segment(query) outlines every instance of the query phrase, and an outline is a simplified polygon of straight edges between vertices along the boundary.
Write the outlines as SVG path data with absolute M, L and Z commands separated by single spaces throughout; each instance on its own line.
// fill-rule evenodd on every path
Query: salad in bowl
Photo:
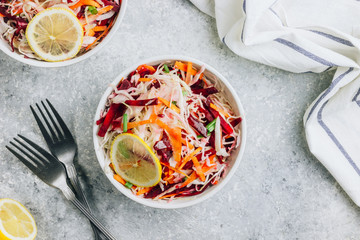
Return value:
M 234 91 L 224 78 L 209 66 L 195 59 L 180 57 L 174 58 L 160 57 L 159 59 L 141 64 L 120 75 L 106 92 L 100 102 L 96 115 L 96 122 L 94 128 L 94 140 L 97 157 L 106 174 L 116 187 L 127 196 L 134 200 L 149 206 L 164 208 L 174 208 L 192 205 L 210 196 L 220 189 L 228 180 L 237 168 L 244 149 L 246 132 L 243 109 Z
M 0 0 L 0 49 L 10 56 L 22 62 L 33 65 L 45 67 L 50 66 L 62 66 L 71 64 L 82 60 L 88 57 L 97 51 L 109 37 L 117 29 L 124 14 L 126 4 L 127 0 Z

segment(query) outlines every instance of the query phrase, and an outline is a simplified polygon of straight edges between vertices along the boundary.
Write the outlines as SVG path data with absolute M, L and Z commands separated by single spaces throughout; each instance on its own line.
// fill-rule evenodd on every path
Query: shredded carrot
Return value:
M 174 67 L 180 70 L 187 72 L 187 64 L 181 63 L 183 62 L 176 61 Z M 191 75 L 196 75 L 197 73 L 198 72 L 194 69 L 191 69 L 190 72 Z M 203 74 L 201 74 L 200 77 L 201 80 L 203 78 Z
M 185 80 L 186 84 L 189 84 L 190 83 L 191 75 L 192 66 L 192 62 L 188 62 L 187 67 L 186 75 L 186 79 Z
M 0 17 L 6 17 L 4 15 L 0 13 Z
M 148 192 L 153 188 L 151 187 L 146 187 L 142 189 L 137 192 L 136 195 L 140 195 L 144 194 Z
M 170 141 L 173 148 L 173 153 L 174 159 L 176 162 L 180 162 L 181 160 L 181 150 L 182 146 L 181 141 L 177 140 L 180 138 L 181 138 L 181 129 L 179 128 L 174 128 L 169 130 L 171 130 L 171 132 Z
M 115 172 L 115 171 L 114 167 L 112 163 L 110 163 L 109 166 L 114 172 Z
M 101 7 L 100 4 L 93 0 L 80 0 L 80 1 L 75 4 L 76 5 L 70 6 L 71 9 L 75 9 L 84 5 L 93 6 L 97 8 L 100 8 Z
M 157 98 L 165 105 L 169 108 L 171 108 L 171 109 L 179 114 L 180 113 L 180 109 L 174 104 L 171 104 L 170 106 L 170 102 L 165 99 L 164 99 L 160 97 Z
M 87 35 L 92 37 L 93 36 L 95 35 L 95 32 L 91 29 L 90 28 L 87 32 Z
M 86 47 L 86 51 L 87 50 L 94 44 L 100 40 L 103 36 L 107 34 L 107 33 L 111 27 L 113 23 L 114 20 L 112 20 L 109 25 L 103 33 L 97 37 L 95 41 Z
M 119 182 L 124 185 L 126 184 L 126 181 L 118 175 L 117 174 L 113 174 L 115 175 L 113 176 L 115 180 Z
M 187 177 L 190 177 L 188 175 L 181 171 L 173 167 L 166 163 L 162 162 L 160 162 L 161 164 L 176 172 L 181 174 Z
M 199 176 L 200 180 L 204 182 L 205 180 L 205 176 L 199 163 L 196 157 L 193 157 L 191 158 L 194 164 L 195 169 L 198 176 Z
M 202 168 L 202 173 L 203 171 L 204 175 L 208 175 L 206 173 L 213 168 L 217 167 L 216 166 L 216 165 L 211 166 L 207 166 L 205 163 Z
M 167 198 L 181 194 L 187 191 L 183 191 L 181 192 L 169 194 L 159 197 L 159 199 Z
M 126 184 L 126 181 L 118 175 L 117 174 L 113 174 L 115 175 L 113 176 L 115 180 L 119 182 L 124 185 Z M 133 189 L 135 189 L 137 187 L 133 185 L 132 188 Z
M 190 149 L 194 149 L 194 147 L 191 143 L 186 141 L 186 140 L 182 138 L 181 141 L 184 146 L 188 146 Z
M 95 26 L 92 30 L 95 32 L 105 31 L 107 27 L 105 26 Z
M 21 8 L 19 8 L 15 13 L 14 11 L 14 15 L 17 15 L 23 13 L 23 9 Z
M 139 78 L 139 80 L 137 81 L 144 82 L 148 82 L 153 80 L 150 78 Z
M 151 121 L 149 118 L 148 120 L 144 120 L 135 122 L 129 122 L 127 125 L 128 129 L 131 129 L 139 126 L 142 125 L 151 123 Z
M 96 16 L 102 15 L 103 14 L 111 10 L 112 10 L 113 6 L 109 5 L 107 6 L 106 6 L 100 9 L 98 9 L 98 12 Z
M 190 183 L 194 181 L 198 177 L 195 171 L 190 175 L 190 177 L 186 179 L 186 181 L 179 187 L 182 188 L 186 186 Z
M 226 111 L 218 107 L 212 103 L 210 103 L 210 107 L 217 111 L 223 115 L 227 118 L 230 116 Z
M 141 65 L 137 68 L 137 71 L 140 71 L 143 66 L 145 68 L 152 72 L 155 72 L 157 70 L 155 68 L 149 65 L 145 64 Z
M 186 156 L 184 157 L 186 158 L 183 158 L 182 162 L 179 168 L 180 171 L 188 161 L 199 152 L 203 149 L 200 147 L 198 148 L 194 151 L 190 153 Z

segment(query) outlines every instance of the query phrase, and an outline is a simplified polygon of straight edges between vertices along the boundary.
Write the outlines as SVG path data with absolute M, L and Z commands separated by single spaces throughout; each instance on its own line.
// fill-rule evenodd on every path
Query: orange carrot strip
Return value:
M 101 7 L 100 4 L 93 0 L 80 0 L 80 1 L 75 4 L 76 5 L 70 6 L 71 9 L 75 9 L 84 5 L 93 6 L 97 8 L 100 8 Z
M 165 99 L 164 99 L 160 97 L 157 98 L 165 105 L 169 108 L 170 108 L 179 114 L 180 112 L 180 110 L 175 104 L 171 104 L 170 106 L 170 102 Z
M 148 192 L 153 188 L 151 187 L 146 187 L 142 189 L 137 192 L 136 195 L 140 195 L 144 194 Z
M 190 175 L 190 177 L 186 179 L 186 181 L 182 184 L 180 188 L 187 186 L 188 184 L 194 181 L 198 177 L 195 171 Z
M 161 197 L 158 198 L 160 199 L 167 198 L 181 194 L 187 191 L 181 191 L 183 192 L 174 193 L 165 195 Z
M 95 32 L 91 29 L 90 28 L 87 32 L 87 35 L 90 36 L 94 36 L 95 34 Z
M 119 182 L 124 185 L 126 184 L 126 181 L 118 175 L 117 174 L 113 174 L 115 175 L 113 176 L 115 180 Z M 133 189 L 135 189 L 137 187 L 133 185 L 132 188 Z
M 0 17 L 5 17 L 5 16 L 0 13 Z
M 115 175 L 113 176 L 115 180 L 119 182 L 124 185 L 126 184 L 126 181 L 118 175 L 117 174 L 113 174 Z
M 161 120 L 157 119 L 156 118 L 154 122 L 162 128 L 166 130 L 166 131 L 178 141 L 181 143 L 181 128 L 180 131 L 180 135 L 179 133 L 177 129 L 178 128 L 171 128 L 163 122 Z
M 94 40 L 94 42 L 87 46 L 86 49 L 87 50 L 94 44 L 100 40 L 103 36 L 107 34 L 107 33 L 111 27 L 113 22 L 113 20 L 112 20 L 106 30 L 100 35 L 95 39 L 97 40 Z
M 173 167 L 166 163 L 162 162 L 160 162 L 161 164 L 176 172 L 181 174 L 187 177 L 190 177 L 188 175 L 181 171 Z
M 148 124 L 152 122 L 149 120 L 143 120 L 141 121 L 133 122 L 129 122 L 127 126 L 129 130 L 130 129 L 131 129 L 141 125 Z
M 186 79 L 185 80 L 186 84 L 189 84 L 190 83 L 191 75 L 192 66 L 192 62 L 188 62 L 187 67 L 186 75 Z
M 114 167 L 112 163 L 110 163 L 109 166 L 114 172 L 115 172 L 115 171 Z
M 182 146 L 181 141 L 177 140 L 180 138 L 181 138 L 181 129 L 179 128 L 175 128 L 170 130 L 172 131 L 172 132 L 170 136 L 170 141 L 173 148 L 173 153 L 174 159 L 176 162 L 180 162 L 181 160 L 181 151 Z
M 181 63 L 183 62 L 176 61 L 174 67 L 180 70 L 187 72 L 187 64 Z M 190 72 L 191 75 L 196 75 L 197 73 L 198 72 L 194 69 L 191 69 Z M 203 78 L 203 74 L 201 74 L 200 77 L 201 80 Z
M 96 26 L 92 29 L 94 32 L 105 31 L 107 27 L 105 26 Z
M 140 71 L 142 67 L 143 67 L 147 69 L 151 72 L 156 72 L 156 69 L 153 67 L 149 65 L 145 64 L 138 66 L 137 71 Z
M 209 166 L 208 166 L 204 164 L 202 168 L 202 172 L 203 172 L 205 176 L 205 172 L 206 173 L 213 168 L 217 167 L 215 166 L 217 165 Z
M 137 81 L 144 82 L 148 82 L 153 80 L 150 78 L 139 78 L 139 80 Z
M 190 149 L 194 149 L 194 147 L 191 143 L 186 141 L 186 140 L 182 138 L 181 141 L 181 142 L 184 146 L 188 146 Z
M 199 176 L 200 180 L 204 182 L 205 180 L 205 176 L 199 163 L 196 157 L 193 157 L 191 158 L 194 164 L 195 169 L 198 176 Z
M 183 157 L 182 163 L 179 168 L 180 171 L 188 161 L 199 152 L 203 149 L 200 147 L 199 146 L 196 150 L 190 153 L 186 156 L 185 157 L 184 159 Z
M 222 109 L 221 109 L 212 103 L 210 103 L 210 107 L 217 111 L 223 115 L 227 118 L 230 116 L 227 112 Z
M 114 7 L 110 5 L 109 5 L 107 6 L 106 6 L 100 9 L 98 9 L 98 12 L 96 16 L 98 17 L 99 16 L 109 11 Z
M 14 14 L 14 15 L 21 14 L 23 11 L 22 7 L 21 9 L 20 7 Z

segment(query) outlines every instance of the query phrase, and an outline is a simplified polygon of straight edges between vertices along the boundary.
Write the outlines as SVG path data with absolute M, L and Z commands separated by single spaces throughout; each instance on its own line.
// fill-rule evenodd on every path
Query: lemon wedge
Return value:
M 62 8 L 53 7 L 40 12 L 32 18 L 26 29 L 26 36 L 29 46 L 42 60 L 54 62 L 67 60 L 77 55 L 81 47 L 83 40 L 83 29 L 81 23 L 72 11 Z
M 31 240 L 35 239 L 37 232 L 36 224 L 33 217 L 23 205 L 16 201 L 11 199 L 0 199 L 0 240 Z
M 142 187 L 150 187 L 155 185 L 159 182 L 161 178 L 162 170 L 159 160 L 154 153 L 146 143 L 140 138 L 133 134 L 125 133 L 117 136 L 113 141 L 111 146 L 110 157 L 114 167 L 116 173 L 120 176 L 125 180 L 137 186 Z

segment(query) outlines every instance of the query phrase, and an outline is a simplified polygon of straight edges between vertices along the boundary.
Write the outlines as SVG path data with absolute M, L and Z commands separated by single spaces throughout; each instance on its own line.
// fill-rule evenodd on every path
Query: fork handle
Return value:
M 71 183 L 75 190 L 79 199 L 87 209 L 91 212 L 88 202 L 84 193 L 81 187 L 74 164 L 66 164 L 66 170 Z M 95 240 L 97 240 L 101 239 L 99 233 L 98 229 L 94 226 L 96 225 L 91 224 L 91 226 L 93 230 L 95 238 Z
M 116 238 L 107 230 L 105 226 L 103 226 L 91 212 L 75 197 L 75 195 L 71 189 L 67 186 L 61 189 L 66 198 L 74 204 L 90 221 L 109 239 L 112 240 L 116 240 Z

